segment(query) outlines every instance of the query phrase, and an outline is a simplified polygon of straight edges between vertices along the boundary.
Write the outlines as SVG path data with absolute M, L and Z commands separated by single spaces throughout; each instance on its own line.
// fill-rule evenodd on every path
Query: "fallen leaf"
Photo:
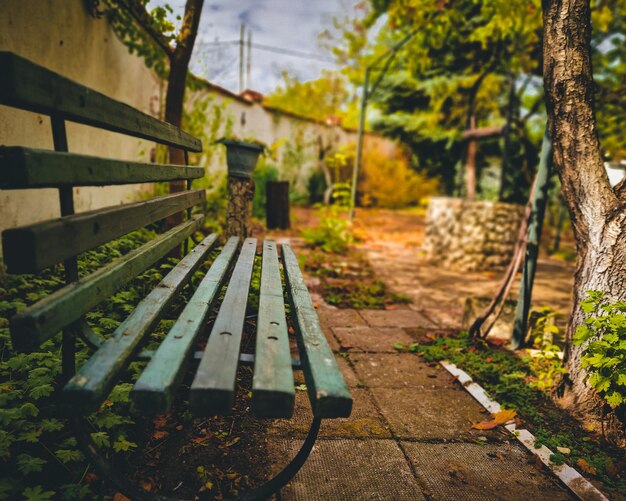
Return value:
M 432 340 L 434 341 L 438 336 L 434 333 L 427 333 L 425 336 L 427 339 Z
M 295 331 L 293 327 L 291 325 L 288 329 L 288 333 L 292 335 L 296 334 L 295 333 Z
M 584 473 L 595 475 L 597 474 L 597 469 L 589 464 L 585 459 L 581 458 L 576 463 Z
M 168 418 L 166 415 L 162 415 L 158 416 L 153 419 L 153 423 L 156 429 L 160 429 L 164 427 L 167 424 Z
M 132 501 L 127 497 L 122 494 L 123 493 L 117 492 L 116 492 L 113 497 L 113 501 Z
M 566 447 L 556 447 L 557 451 L 563 454 L 569 454 L 571 453 L 571 449 Z
M 516 411 L 508 409 L 506 409 L 492 415 L 493 419 L 489 421 L 473 424 L 472 428 L 483 430 L 490 430 L 502 425 L 515 418 L 516 414 Z
M 231 447 L 240 441 L 240 437 L 236 437 L 224 443 L 219 446 L 221 448 Z
M 484 361 L 487 363 L 489 363 L 493 362 L 493 357 L 489 356 L 484 359 Z
M 213 483 L 210 481 L 206 481 L 208 482 L 205 482 L 204 486 L 207 490 L 211 490 L 213 486 Z
M 494 338 L 488 338 L 487 341 L 490 344 L 496 346 L 504 346 L 508 341 L 504 339 Z
M 156 440 L 159 440 L 168 436 L 170 434 L 166 431 L 162 431 L 158 430 L 153 433 L 152 438 Z
M 152 490 L 153 484 L 149 481 L 145 481 L 141 480 L 139 483 L 141 487 L 145 490 L 149 492 Z

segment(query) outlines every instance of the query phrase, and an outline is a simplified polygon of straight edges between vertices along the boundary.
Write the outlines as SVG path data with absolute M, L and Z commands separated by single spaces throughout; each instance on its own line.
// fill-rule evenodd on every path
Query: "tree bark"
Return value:
M 549 124 L 554 150 L 554 164 L 562 184 L 563 197 L 571 218 L 578 254 L 572 312 L 567 332 L 566 361 L 569 377 L 565 403 L 569 404 L 587 420 L 599 419 L 599 407 L 593 391 L 585 383 L 585 373 L 581 366 L 582 348 L 571 344 L 572 334 L 585 319 L 579 305 L 587 290 L 602 290 L 613 300 L 626 300 L 626 275 L 624 271 L 626 264 L 626 213 L 622 193 L 611 188 L 602 160 L 593 105 L 593 81 L 590 50 L 591 28 L 589 0 L 543 0 L 544 32 L 544 76 Z M 612 438 L 621 441 L 621 430 L 614 430 Z

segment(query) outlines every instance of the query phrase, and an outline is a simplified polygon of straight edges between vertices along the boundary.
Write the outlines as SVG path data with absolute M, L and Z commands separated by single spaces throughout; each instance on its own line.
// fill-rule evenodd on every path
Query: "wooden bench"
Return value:
M 125 375 L 126 368 L 135 360 L 149 361 L 130 392 L 135 411 L 147 415 L 167 413 L 187 371 L 195 371 L 188 397 L 190 411 L 197 416 L 229 414 L 234 402 L 237 370 L 240 364 L 254 365 L 251 411 L 262 418 L 290 418 L 294 412 L 294 368 L 303 370 L 314 417 L 310 433 L 300 452 L 277 477 L 248 494 L 247 498 L 262 498 L 280 489 L 300 468 L 312 448 L 322 418 L 349 417 L 353 402 L 324 336 L 291 246 L 265 240 L 262 245 L 262 266 L 255 354 L 239 353 L 257 247 L 256 239 L 231 238 L 226 242 L 160 346 L 151 352 L 142 349 L 165 311 L 218 244 L 217 235 L 209 235 L 191 249 L 106 340 L 95 333 L 84 319 L 87 313 L 147 269 L 155 265 L 176 248 L 185 247 L 194 233 L 201 229 L 205 215 L 205 192 L 191 189 L 191 181 L 204 176 L 204 168 L 190 166 L 147 164 L 68 153 L 65 121 L 71 121 L 184 149 L 185 154 L 202 151 L 200 140 L 176 128 L 6 51 L 0 54 L 0 104 L 50 116 L 55 151 L 16 146 L 0 148 L 0 189 L 59 188 L 61 218 L 7 230 L 2 233 L 4 262 L 9 273 L 37 273 L 47 267 L 63 262 L 67 285 L 16 314 L 9 323 L 15 350 L 33 352 L 45 341 L 62 332 L 63 387 L 57 398 L 69 408 L 75 431 L 88 457 L 106 477 L 131 499 L 154 499 L 152 495 L 126 481 L 105 461 L 90 437 L 83 417 L 96 410 Z M 171 181 L 186 179 L 188 190 L 139 202 L 74 214 L 72 187 Z M 78 277 L 77 255 L 150 224 L 182 212 L 184 221 L 86 277 Z M 195 351 L 198 339 L 203 337 L 210 310 L 220 306 L 203 351 Z M 86 363 L 76 371 L 75 360 L 78 339 L 93 351 Z M 292 358 L 288 325 L 294 325 L 298 355 Z M 219 305 L 220 290 L 225 283 L 228 287 Z M 290 315 L 285 312 L 285 296 L 290 304 Z

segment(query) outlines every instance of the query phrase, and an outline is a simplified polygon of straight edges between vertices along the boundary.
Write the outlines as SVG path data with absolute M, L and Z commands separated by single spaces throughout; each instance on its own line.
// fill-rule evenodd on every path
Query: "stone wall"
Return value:
M 519 226 L 524 210 L 522 206 L 488 201 L 473 201 L 462 199 L 442 197 L 433 197 L 430 201 L 427 217 L 423 250 L 427 259 L 434 264 L 449 266 L 466 271 L 479 271 L 503 269 L 508 265 L 512 257 L 517 237 Z

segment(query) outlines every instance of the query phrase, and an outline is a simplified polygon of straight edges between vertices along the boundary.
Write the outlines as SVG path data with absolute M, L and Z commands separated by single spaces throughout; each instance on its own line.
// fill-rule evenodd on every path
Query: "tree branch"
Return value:
M 133 18 L 164 51 L 169 58 L 173 57 L 174 51 L 168 41 L 158 29 L 154 26 L 154 22 L 145 8 L 138 0 L 114 0 L 118 5 L 128 11 Z

